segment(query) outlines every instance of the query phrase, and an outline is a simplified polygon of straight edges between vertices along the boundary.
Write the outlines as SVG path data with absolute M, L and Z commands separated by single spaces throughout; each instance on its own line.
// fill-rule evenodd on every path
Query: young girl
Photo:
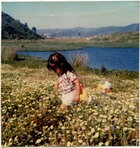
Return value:
M 62 103 L 60 107 L 62 108 L 60 109 L 65 109 L 66 107 L 75 103 L 79 103 L 80 99 L 80 84 L 78 79 L 76 73 L 72 67 L 67 61 L 66 58 L 61 54 L 56 52 L 52 54 L 51 54 L 48 59 L 47 67 L 49 70 L 53 70 L 58 76 L 58 81 L 55 83 L 54 90 L 57 91 L 59 87 L 60 88 L 62 92 L 62 97 L 61 99 Z

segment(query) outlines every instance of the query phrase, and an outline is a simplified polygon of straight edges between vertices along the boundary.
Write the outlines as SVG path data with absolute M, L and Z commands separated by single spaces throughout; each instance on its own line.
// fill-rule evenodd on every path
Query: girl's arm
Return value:
M 56 81 L 54 88 L 55 93 L 57 90 L 58 92 L 59 82 L 59 81 Z
M 76 87 L 76 94 L 75 101 L 79 103 L 80 101 L 80 83 L 78 79 L 77 78 L 74 82 Z

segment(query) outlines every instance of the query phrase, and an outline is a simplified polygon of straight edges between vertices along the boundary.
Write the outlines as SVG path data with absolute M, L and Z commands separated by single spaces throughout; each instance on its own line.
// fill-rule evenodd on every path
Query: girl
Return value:
M 56 52 L 52 54 L 51 54 L 48 59 L 47 67 L 49 70 L 53 70 L 58 76 L 58 80 L 55 84 L 54 89 L 56 92 L 60 86 L 62 93 L 62 97 L 61 99 L 62 103 L 60 107 L 62 108 L 60 109 L 65 109 L 66 107 L 75 103 L 79 103 L 80 99 L 80 84 L 78 79 L 76 73 L 72 67 L 67 61 L 66 58 L 61 54 Z

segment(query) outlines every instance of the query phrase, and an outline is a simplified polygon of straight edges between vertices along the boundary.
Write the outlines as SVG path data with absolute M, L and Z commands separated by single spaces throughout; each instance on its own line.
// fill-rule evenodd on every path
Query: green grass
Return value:
M 8 61 L 3 62 L 4 64 L 8 64 L 11 65 L 16 68 L 25 67 L 38 69 L 44 67 L 46 67 L 47 61 L 37 57 L 23 56 L 18 56 L 18 60 Z
M 139 34 L 138 32 L 132 33 L 128 32 L 130 33 L 115 33 L 111 35 L 98 37 L 97 38 L 93 38 L 92 40 L 96 47 L 103 47 L 118 48 L 139 48 Z
M 54 39 L 36 40 L 2 40 L 2 46 L 8 46 L 6 47 L 16 46 L 20 49 L 18 50 L 35 51 L 50 51 L 67 50 L 71 50 L 80 49 L 86 47 L 103 47 L 116 48 L 139 48 L 139 33 L 137 32 L 135 33 L 117 33 L 110 35 L 106 36 L 90 37 L 92 38 L 88 40 L 85 38 L 58 38 Z
M 48 51 L 52 50 L 50 51 L 66 50 L 81 49 L 79 48 L 85 47 L 89 44 L 88 43 L 86 40 L 78 39 L 47 39 L 45 40 L 35 40 L 37 41 L 32 40 L 28 41 L 24 40 L 3 40 L 2 42 L 2 46 L 12 46 L 14 45 L 19 47 L 19 50 L 34 51 Z M 21 47 L 22 44 L 25 47 Z
M 138 79 L 139 75 L 139 73 L 135 71 L 121 70 L 110 70 L 106 68 L 104 72 L 103 73 L 101 68 L 98 68 L 100 69 L 94 68 L 94 69 L 87 67 L 86 62 L 85 64 L 86 60 L 85 58 L 87 58 L 86 55 L 83 55 L 83 59 L 84 63 L 80 63 L 81 66 L 80 67 L 78 62 L 82 62 L 80 61 L 82 60 L 78 61 L 78 59 L 75 63 L 75 60 L 71 63 L 75 70 L 79 72 L 81 76 L 82 75 L 91 74 L 99 75 L 100 77 L 104 77 L 104 76 L 109 78 L 114 77 L 121 79 L 128 79 L 132 80 L 134 79 Z M 19 60 L 16 60 L 4 62 L 6 64 L 8 64 L 16 68 L 25 67 L 38 69 L 41 68 L 46 68 L 47 62 L 47 60 L 44 60 L 40 58 L 36 57 L 23 56 L 19 56 Z M 79 55 L 75 55 L 76 57 Z M 77 64 L 78 63 L 78 66 Z

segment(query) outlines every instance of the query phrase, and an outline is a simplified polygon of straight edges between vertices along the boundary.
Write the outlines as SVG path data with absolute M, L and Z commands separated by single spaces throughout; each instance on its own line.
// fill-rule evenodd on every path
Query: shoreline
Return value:
M 129 33 L 116 34 L 118 35 L 114 34 L 108 36 L 96 37 L 97 38 L 93 37 L 91 39 L 81 38 L 52 38 L 36 40 L 16 40 L 11 39 L 11 40 L 6 39 L 1 41 L 2 45 L 2 46 L 9 47 L 9 46 L 16 47 L 20 50 L 26 49 L 27 52 L 27 50 L 32 51 L 50 51 L 70 50 L 78 50 L 82 48 L 90 47 L 103 48 L 139 48 L 139 32 L 133 33 L 131 33 L 127 32 Z
M 100 75 L 106 76 L 108 77 L 112 75 L 116 75 L 120 76 L 119 75 L 123 78 L 128 79 L 139 78 L 139 71 L 129 70 L 125 70 L 109 69 L 107 67 L 104 73 L 101 73 L 101 68 L 91 68 L 87 66 L 85 67 L 75 67 L 74 65 L 74 69 L 77 69 L 75 70 L 83 73 L 84 73 L 85 76 L 86 73 L 90 73 Z M 27 67 L 25 68 L 37 69 L 46 68 L 47 60 L 45 60 L 39 57 L 24 56 L 20 56 L 18 60 L 3 62 L 1 63 L 3 64 L 7 64 L 12 66 L 16 68 Z

